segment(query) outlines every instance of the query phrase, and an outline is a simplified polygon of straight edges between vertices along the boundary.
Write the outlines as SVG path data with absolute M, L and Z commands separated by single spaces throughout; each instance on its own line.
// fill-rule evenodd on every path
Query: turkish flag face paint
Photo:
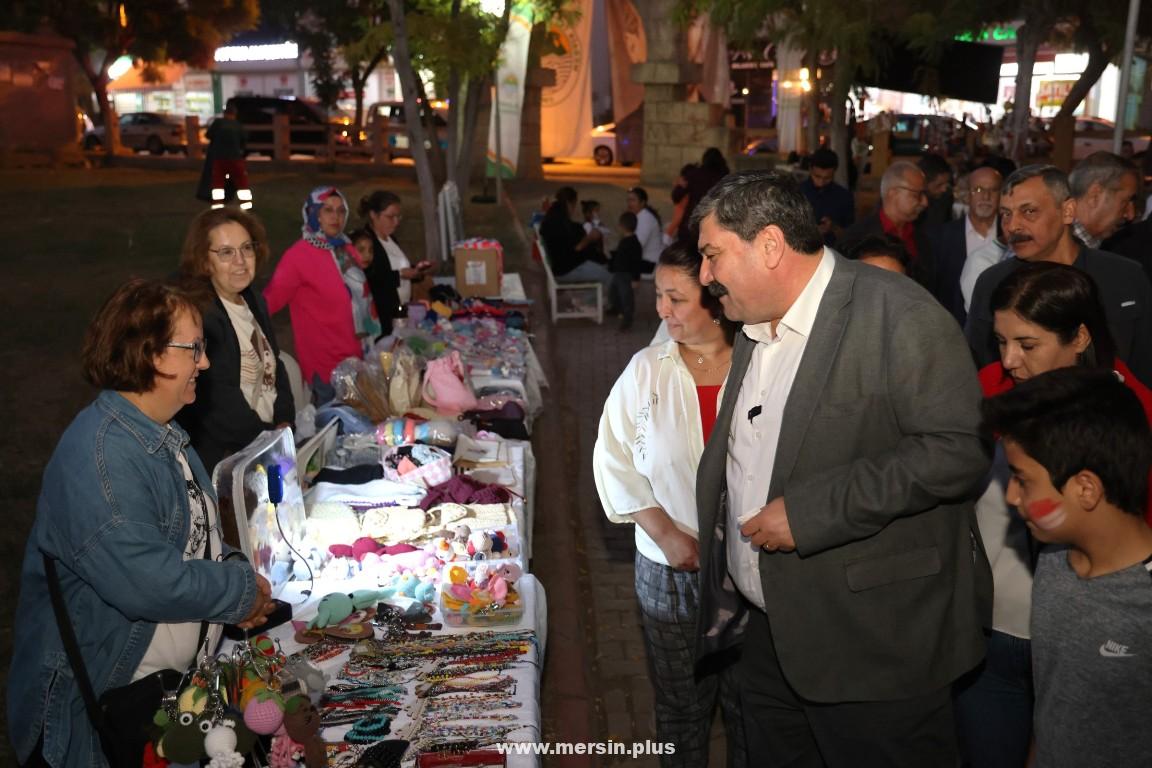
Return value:
M 1053 499 L 1041 499 L 1027 505 L 1026 510 L 1027 520 L 1043 530 L 1051 531 L 1063 524 L 1067 516 L 1060 502 Z

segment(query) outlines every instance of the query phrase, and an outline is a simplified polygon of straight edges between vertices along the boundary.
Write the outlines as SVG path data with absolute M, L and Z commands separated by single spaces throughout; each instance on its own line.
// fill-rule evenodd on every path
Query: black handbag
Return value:
M 175 701 L 186 673 L 170 669 L 160 670 L 127 685 L 108 690 L 97 700 L 78 646 L 73 626 L 66 612 L 55 561 L 45 553 L 44 562 L 50 597 L 65 650 L 91 722 L 99 738 L 102 750 L 110 766 L 134 768 L 142 764 L 146 745 L 154 739 L 158 731 L 152 719 L 168 697 Z M 207 635 L 208 623 L 202 621 L 197 648 L 202 646 Z
M 529 436 L 525 424 L 525 413 L 523 408 L 517 403 L 509 401 L 503 404 L 499 409 L 487 410 L 472 410 L 463 412 L 459 419 L 471 421 L 478 429 L 497 433 L 507 439 L 528 440 Z
M 146 746 L 159 732 L 152 719 L 167 699 L 174 703 L 187 672 L 168 669 L 160 670 L 124 686 L 108 690 L 97 700 L 81 654 L 72 623 L 67 613 L 55 560 L 45 553 L 43 559 L 50 599 L 65 651 L 91 723 L 98 736 L 105 757 L 112 768 L 137 768 L 142 765 Z M 212 560 L 210 517 L 202 495 L 200 501 L 209 530 L 205 540 L 204 559 Z M 204 645 L 208 630 L 208 621 L 201 621 L 196 652 Z

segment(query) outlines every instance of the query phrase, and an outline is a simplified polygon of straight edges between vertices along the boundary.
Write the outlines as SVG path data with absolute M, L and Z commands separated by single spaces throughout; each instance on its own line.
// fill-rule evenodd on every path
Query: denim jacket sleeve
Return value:
M 255 574 L 247 563 L 182 558 L 190 520 L 188 498 L 179 464 L 166 446 L 150 453 L 114 425 L 100 432 L 94 456 L 74 463 L 54 493 L 45 495 L 41 503 L 60 507 L 48 513 L 59 550 L 56 554 L 106 602 L 130 619 L 157 622 L 209 621 L 230 624 L 244 619 L 254 603 L 256 594 Z

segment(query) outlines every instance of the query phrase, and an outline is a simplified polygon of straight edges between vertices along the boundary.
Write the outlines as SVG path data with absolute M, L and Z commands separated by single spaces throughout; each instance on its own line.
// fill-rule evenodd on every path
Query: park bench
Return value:
M 553 273 L 548 255 L 537 224 L 535 228 L 537 244 L 546 274 L 548 295 L 553 324 L 560 319 L 593 318 L 600 325 L 603 321 L 603 286 L 597 282 L 558 282 Z M 582 299 L 590 295 L 594 296 L 594 302 L 590 304 Z

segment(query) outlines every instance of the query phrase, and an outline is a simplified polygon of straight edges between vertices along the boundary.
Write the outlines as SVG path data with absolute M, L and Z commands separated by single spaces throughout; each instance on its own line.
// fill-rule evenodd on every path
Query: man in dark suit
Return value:
M 1005 180 L 1002 192 L 1000 215 L 1005 236 L 1014 256 L 986 270 L 975 283 L 965 332 L 979 367 L 999 359 L 998 348 L 992 332 L 993 319 L 990 307 L 990 295 L 1006 276 L 1028 261 L 1051 261 L 1077 267 L 1092 276 L 1096 283 L 1107 320 L 1115 342 L 1117 355 L 1143 383 L 1152 381 L 1152 288 L 1140 265 L 1125 257 L 1085 247 L 1073 237 L 1071 225 L 1075 219 L 1077 203 L 1070 195 L 1067 176 L 1054 166 L 1030 165 L 1019 169 Z
M 930 290 L 963 327 L 966 317 L 965 301 L 961 287 L 961 276 L 969 255 L 981 248 L 995 248 L 996 224 L 1002 180 L 1000 174 L 992 167 L 981 167 L 969 174 L 967 182 L 970 202 L 967 214 L 959 219 L 947 222 L 935 230 L 931 248 L 936 261 L 936 285 Z
M 936 271 L 930 241 L 924 228 L 916 224 L 917 219 L 928 204 L 924 173 L 908 161 L 897 161 L 888 167 L 882 176 L 880 185 L 881 203 L 877 210 L 848 229 L 838 241 L 837 250 L 843 253 L 851 252 L 866 237 L 874 235 L 894 235 L 903 241 L 911 259 L 910 276 L 931 291 L 936 283 Z
M 734 346 L 731 372 L 713 433 L 701 460 L 697 481 L 701 574 L 697 660 L 742 643 L 741 694 L 749 750 L 763 765 L 953 768 L 957 757 L 949 686 L 983 658 L 982 620 L 990 619 L 991 575 L 973 520 L 971 496 L 989 464 L 979 436 L 979 386 L 959 328 L 934 299 L 916 284 L 896 274 L 848 261 L 823 246 L 810 209 L 793 180 L 771 171 L 730 175 L 711 191 L 697 209 L 702 254 L 701 282 L 720 298 L 727 317 L 746 323 Z
M 1100 150 L 1083 159 L 1069 174 L 1068 183 L 1071 195 L 1076 202 L 1075 217 L 1072 227 L 1073 233 L 1080 242 L 1089 248 L 1102 249 L 1102 243 L 1135 218 L 1141 183 L 1140 170 L 1132 160 Z
M 925 176 L 925 189 L 928 199 L 928 205 L 918 218 L 917 224 L 930 230 L 953 220 L 953 206 L 955 199 L 952 188 L 953 176 L 953 168 L 943 156 L 933 153 L 927 153 L 918 160 L 917 165 Z

